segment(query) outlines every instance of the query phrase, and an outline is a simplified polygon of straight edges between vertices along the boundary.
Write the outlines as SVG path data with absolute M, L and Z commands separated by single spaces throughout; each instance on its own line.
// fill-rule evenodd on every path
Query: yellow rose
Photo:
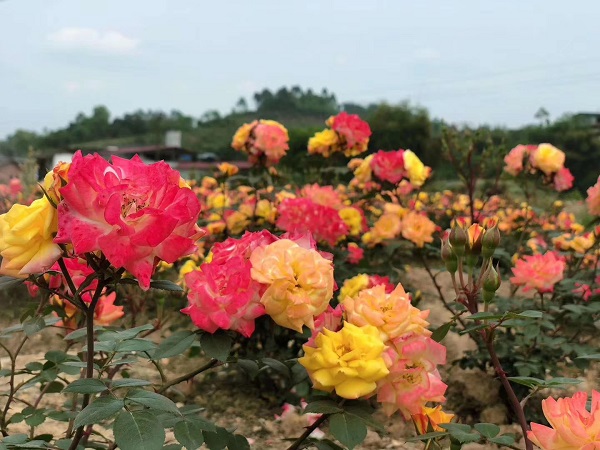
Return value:
M 358 327 L 349 323 L 345 322 L 342 329 L 336 333 L 325 328 L 317 336 L 315 340 L 315 347 L 303 346 L 305 356 L 299 358 L 298 362 L 305 367 L 313 383 L 315 389 L 330 392 L 334 390 L 341 397 L 349 399 L 356 399 L 373 394 L 377 387 L 377 381 L 387 376 L 389 372 L 382 356 L 385 347 L 379 336 L 378 330 L 373 326 Z
M 239 211 L 233 211 L 225 215 L 225 219 L 227 228 L 230 233 L 236 235 L 240 234 L 250 225 L 250 221 L 247 215 Z
M 45 197 L 34 201 L 30 206 L 14 204 L 8 212 L 0 216 L 0 253 L 2 260 L 0 267 L 0 274 L 16 277 L 26 277 L 30 274 L 41 273 L 50 268 L 61 256 L 61 248 L 52 242 L 57 230 L 57 214 L 56 210 Z
M 68 182 L 68 172 L 70 168 L 70 163 L 59 162 L 54 169 L 46 174 L 43 183 L 43 187 L 45 192 L 56 205 L 62 200 L 62 197 L 59 190 Z
M 281 326 L 301 332 L 304 325 L 314 330 L 314 317 L 325 311 L 333 294 L 334 283 L 332 262 L 321 256 L 316 250 L 303 248 L 291 240 L 282 239 L 264 247 L 260 247 L 253 251 L 250 260 L 252 266 L 251 275 L 254 280 L 269 286 L 261 298 L 261 302 L 265 307 L 266 313 L 272 317 L 275 322 Z
M 185 275 L 193 271 L 198 269 L 198 266 L 194 260 L 190 259 L 183 264 L 179 270 L 178 277 L 178 282 L 185 286 Z
M 359 274 L 354 277 L 345 280 L 340 290 L 338 298 L 341 302 L 347 297 L 354 297 L 361 291 L 368 288 L 369 284 L 369 276 L 366 274 Z
M 350 232 L 350 235 L 356 236 L 362 233 L 364 220 L 360 210 L 354 207 L 345 207 L 337 211 L 340 217 L 349 228 Z
M 324 131 L 318 132 L 312 137 L 308 140 L 308 150 L 309 154 L 321 154 L 325 157 L 330 156 L 334 151 L 339 142 L 338 136 L 336 132 L 330 129 L 325 129 Z
M 533 167 L 537 168 L 547 175 L 557 172 L 564 167 L 565 157 L 565 153 L 550 144 L 544 143 L 539 145 L 535 151 L 530 154 L 530 161 Z
M 254 121 L 248 124 L 243 124 L 236 132 L 232 140 L 231 146 L 236 150 L 240 151 L 244 151 L 248 140 L 253 129 L 258 123 L 258 121 Z
M 255 211 L 255 215 L 269 223 L 274 223 L 277 215 L 277 211 L 273 204 L 269 200 L 265 199 L 262 199 L 257 202 Z
M 416 154 L 410 150 L 405 150 L 403 154 L 405 171 L 407 171 L 411 184 L 412 184 L 418 187 L 422 186 L 423 184 L 429 176 L 431 169 L 423 164 Z
M 220 163 L 217 167 L 221 174 L 225 175 L 226 176 L 232 176 L 238 173 L 240 169 L 236 166 L 232 164 L 225 162 L 222 163 Z
M 207 199 L 207 205 L 209 209 L 222 209 L 230 206 L 230 201 L 228 197 L 222 193 L 216 192 L 209 195 Z
M 450 423 L 454 417 L 454 414 L 447 413 L 442 410 L 442 406 L 440 404 L 434 408 L 423 406 L 421 414 L 416 414 L 412 416 L 413 421 L 417 429 L 418 434 L 424 434 L 430 431 L 430 429 L 434 431 L 446 431 L 438 425 Z

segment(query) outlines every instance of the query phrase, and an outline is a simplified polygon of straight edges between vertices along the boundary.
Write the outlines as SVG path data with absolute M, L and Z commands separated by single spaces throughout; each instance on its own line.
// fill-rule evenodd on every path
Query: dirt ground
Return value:
M 204 414 L 219 425 L 243 434 L 250 440 L 253 450 L 285 450 L 291 443 L 284 439 L 300 435 L 306 423 L 303 416 L 293 415 L 283 420 L 276 420 L 275 415 L 281 414 L 281 400 L 263 390 L 254 383 L 225 368 L 219 368 L 196 377 L 192 382 L 179 384 L 169 391 L 169 396 L 180 405 L 195 404 L 206 408 Z M 447 397 L 457 396 L 480 405 L 480 421 L 502 424 L 503 431 L 518 434 L 518 427 L 506 424 L 507 412 L 499 397 L 500 385 L 492 376 L 478 371 L 444 368 L 443 378 L 450 386 Z M 422 449 L 424 444 L 405 442 L 406 437 L 414 436 L 413 424 L 407 424 L 398 415 L 388 418 L 378 413 L 377 418 L 385 425 L 386 433 L 381 435 L 370 430 L 364 443 L 356 449 L 364 450 L 391 449 Z M 434 328 L 446 322 L 451 314 L 442 307 L 434 287 L 425 271 L 419 268 L 411 268 L 405 275 L 404 283 L 413 287 L 419 287 L 424 295 L 419 308 L 432 310 L 429 320 Z M 19 365 L 23 366 L 29 362 L 43 360 L 43 350 L 63 348 L 64 343 L 53 330 L 46 330 L 32 338 L 24 348 L 23 357 L 19 359 Z M 448 350 L 448 363 L 457 360 L 474 345 L 469 337 L 450 333 L 443 341 Z M 166 364 L 167 375 L 179 375 L 189 370 L 180 358 Z M 143 377 L 157 372 L 148 364 L 147 368 L 142 364 L 132 368 L 132 377 Z M 48 420 L 37 429 L 37 433 L 52 432 L 65 424 Z M 52 394 L 44 397 L 45 406 L 60 406 L 65 399 L 59 394 Z M 451 302 L 454 298 L 450 290 L 450 280 L 445 275 L 438 277 L 443 291 Z M 29 431 L 24 422 L 9 426 L 12 433 Z M 23 398 L 28 401 L 34 400 L 38 390 L 34 388 L 24 392 Z M 0 363 L 3 368 L 9 367 L 9 360 L 0 348 Z M 496 447 L 468 444 L 466 450 L 489 449 Z M 5 390 L 7 378 L 0 378 L 0 389 Z M 3 325 L 10 321 L 1 320 Z M 193 364 L 199 364 L 196 358 Z

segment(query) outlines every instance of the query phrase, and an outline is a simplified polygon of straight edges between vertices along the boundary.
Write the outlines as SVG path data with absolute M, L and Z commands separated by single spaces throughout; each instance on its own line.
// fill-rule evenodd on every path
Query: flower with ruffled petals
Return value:
M 383 411 L 389 416 L 399 410 L 406 420 L 410 419 L 411 415 L 419 414 L 427 402 L 441 402 L 445 401 L 444 393 L 448 387 L 441 379 L 437 366 L 446 362 L 446 348 L 429 337 L 418 335 L 407 335 L 393 340 L 391 345 L 384 353 L 384 358 L 390 374 L 378 383 L 377 399 L 382 405 Z
M 514 276 L 510 278 L 511 283 L 518 286 L 523 286 L 523 291 L 534 289 L 541 293 L 553 292 L 555 284 L 562 280 L 564 276 L 565 261 L 557 256 L 554 252 L 548 252 L 542 255 L 527 255 L 516 261 L 515 265 L 512 269 Z
M 319 333 L 325 329 L 336 332 L 341 329 L 343 322 L 343 311 L 341 305 L 337 305 L 335 309 L 329 305 L 326 310 L 315 318 L 314 323 L 314 330 L 312 330 L 311 336 L 305 345 L 313 347 L 315 346 L 315 340 Z
M 404 238 L 411 241 L 418 247 L 422 248 L 424 244 L 433 242 L 433 234 L 436 229 L 436 225 L 426 216 L 414 211 L 410 211 L 403 217 L 401 224 L 401 233 Z
M 410 150 L 405 150 L 403 154 L 404 163 L 404 167 L 408 175 L 411 184 L 417 187 L 422 186 L 427 179 L 431 173 L 431 168 L 424 165 L 422 161 L 418 158 L 416 154 Z
M 587 204 L 588 212 L 592 215 L 596 216 L 600 216 L 600 175 L 595 185 L 587 189 L 587 193 L 586 204 Z
M 396 184 L 407 174 L 404 162 L 404 150 L 401 149 L 396 151 L 385 151 L 381 150 L 375 153 L 371 161 L 371 168 L 374 174 L 381 180 Z
M 300 191 L 300 196 L 309 199 L 316 204 L 323 206 L 327 206 L 336 209 L 342 208 L 343 204 L 340 194 L 331 186 L 322 186 L 316 183 L 309 185 L 305 185 Z
M 573 186 L 574 177 L 568 168 L 563 167 L 556 173 L 553 180 L 553 184 L 556 191 L 560 192 L 568 190 L 572 188 Z
M 347 261 L 351 264 L 358 264 L 363 259 L 364 255 L 364 250 L 355 243 L 349 243 L 347 248 L 348 252 Z
M 220 260 L 202 264 L 201 268 L 185 275 L 185 282 L 189 289 L 188 297 L 189 305 L 181 311 L 190 316 L 195 325 L 206 332 L 213 333 L 218 329 L 237 331 L 246 337 L 250 337 L 254 331 L 256 318 L 265 314 L 265 308 L 260 302 L 260 295 L 263 287 L 251 278 L 251 263 L 240 254 L 227 259 L 223 264 Z
M 565 155 L 562 151 L 548 143 L 544 143 L 537 146 L 530 154 L 530 162 L 533 167 L 540 170 L 546 175 L 550 175 L 557 172 L 564 167 Z
M 593 390 L 592 395 L 591 408 L 588 412 L 586 405 L 589 396 L 584 392 L 577 392 L 571 397 L 555 399 L 550 397 L 542 401 L 542 408 L 545 416 L 549 423 L 550 427 L 535 423 L 531 423 L 531 429 L 528 433 L 528 438 L 537 446 L 543 450 L 594 450 L 600 448 L 600 392 Z
M 341 398 L 356 399 L 372 395 L 377 387 L 377 382 L 383 378 L 389 373 L 382 356 L 385 347 L 379 336 L 378 330 L 374 327 L 369 326 L 359 327 L 345 322 L 341 330 L 336 332 L 325 329 L 316 337 L 314 347 L 303 345 L 305 355 L 297 361 L 305 367 L 313 383 L 315 389 L 330 392 L 334 390 Z
M 341 145 L 346 156 L 349 157 L 355 156 L 367 150 L 371 130 L 367 122 L 363 121 L 358 115 L 342 112 L 337 115 L 329 118 L 326 123 L 330 127 L 341 137 Z
M 288 142 L 289 138 L 287 129 L 281 124 L 272 120 L 261 120 L 242 125 L 236 132 L 231 145 L 235 150 L 242 151 L 249 155 L 249 160 L 255 164 L 260 162 L 264 156 L 267 165 L 276 164 L 286 153 L 289 148 Z
M 506 165 L 504 168 L 505 171 L 514 176 L 516 176 L 523 171 L 523 164 L 525 159 L 529 156 L 530 152 L 534 150 L 538 146 L 532 145 L 522 145 L 520 144 L 515 147 L 504 157 L 504 161 Z
M 196 250 L 195 242 L 202 234 L 196 224 L 200 210 L 200 203 L 190 188 L 182 187 L 180 174 L 164 162 L 147 165 L 137 156 L 130 160 L 113 157 L 112 165 L 97 154 L 84 156 L 77 151 L 69 170 L 69 182 L 59 190 L 64 199 L 58 206 L 58 233 L 54 242 L 64 244 L 71 243 L 77 255 L 89 252 L 102 251 L 108 260 L 116 267 L 123 267 L 138 278 L 140 286 L 148 290 L 156 259 L 172 263 L 182 256 L 192 253 Z
M 289 239 L 282 239 L 264 247 L 260 247 L 254 250 L 250 258 L 252 266 L 251 273 L 253 279 L 268 286 L 260 301 L 265 307 L 266 313 L 270 315 L 277 324 L 301 332 L 304 325 L 312 329 L 314 328 L 314 317 L 325 311 L 333 295 L 334 283 L 332 262 L 319 254 L 316 250 L 304 248 Z
M 434 408 L 424 406 L 419 414 L 413 414 L 412 417 L 414 423 L 419 434 L 424 434 L 431 431 L 438 431 L 442 432 L 447 431 L 438 425 L 450 423 L 454 417 L 454 414 L 450 414 L 443 411 L 441 405 L 439 405 Z
M 371 325 L 378 329 L 384 342 L 408 333 L 423 335 L 431 334 L 426 328 L 428 324 L 427 319 L 430 311 L 422 311 L 411 305 L 409 296 L 400 283 L 392 293 L 386 293 L 385 285 L 378 285 L 368 289 L 363 289 L 353 297 L 348 296 L 340 300 L 346 313 L 347 321 L 358 326 Z
M 328 157 L 337 150 L 340 142 L 338 134 L 334 130 L 326 129 L 325 130 L 318 132 L 308 140 L 308 150 L 309 154 L 319 154 L 325 157 Z
M 357 236 L 361 234 L 366 230 L 367 226 L 366 219 L 362 210 L 356 207 L 350 206 L 342 208 L 338 211 L 340 217 L 349 228 L 349 234 L 353 236 Z
M 57 214 L 56 210 L 45 197 L 36 200 L 29 205 L 14 204 L 7 213 L 0 215 L 0 253 L 2 260 L 0 267 L 0 274 L 23 278 L 31 274 L 42 273 L 51 267 L 60 256 L 62 252 L 59 246 L 52 241 L 57 229 Z

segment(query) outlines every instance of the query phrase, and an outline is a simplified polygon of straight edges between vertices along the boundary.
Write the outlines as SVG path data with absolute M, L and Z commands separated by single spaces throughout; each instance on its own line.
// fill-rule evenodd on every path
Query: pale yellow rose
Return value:
M 565 157 L 564 152 L 553 146 L 551 144 L 543 143 L 538 146 L 537 149 L 532 152 L 530 156 L 530 161 L 532 166 L 542 171 L 547 175 L 558 172 L 562 168 L 564 167 Z
M 320 154 L 326 157 L 330 156 L 336 149 L 336 147 L 339 143 L 339 138 L 336 132 L 330 129 L 325 129 L 325 130 L 318 132 L 312 137 L 308 140 L 308 150 L 309 154 Z
M 359 274 L 351 278 L 345 280 L 340 290 L 338 298 L 341 302 L 344 298 L 349 297 L 354 297 L 361 291 L 368 288 L 369 284 L 369 276 L 366 274 Z
M 34 201 L 30 206 L 14 204 L 8 212 L 0 216 L 0 253 L 2 260 L 0 267 L 0 274 L 16 277 L 26 277 L 30 274 L 42 273 L 50 268 L 61 256 L 61 248 L 52 241 L 57 231 L 57 211 L 45 197 Z
M 422 186 L 429 176 L 431 172 L 431 168 L 425 166 L 415 153 L 410 150 L 405 150 L 403 154 L 404 162 L 404 167 L 408 174 L 410 182 L 414 185 L 418 187 Z
M 363 232 L 364 222 L 363 216 L 358 208 L 352 207 L 345 207 L 337 211 L 340 217 L 348 227 L 351 235 L 356 236 Z

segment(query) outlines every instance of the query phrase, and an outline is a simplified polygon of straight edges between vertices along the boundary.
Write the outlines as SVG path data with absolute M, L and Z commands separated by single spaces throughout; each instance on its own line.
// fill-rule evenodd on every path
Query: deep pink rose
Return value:
M 563 167 L 555 174 L 553 182 L 555 190 L 559 192 L 568 190 L 572 188 L 573 186 L 574 177 L 568 168 Z
M 407 176 L 407 175 L 404 165 L 404 155 L 403 157 L 404 150 L 400 149 L 400 150 L 388 152 L 381 150 L 376 153 L 371 161 L 371 168 L 374 174 L 380 179 L 395 184 L 399 183 L 403 177 Z
M 148 289 L 157 258 L 172 263 L 182 256 L 193 253 L 196 249 L 195 242 L 202 234 L 196 223 L 200 210 L 200 204 L 193 192 L 182 182 L 180 174 L 163 161 L 146 166 L 138 156 L 128 160 L 112 156 L 112 164 L 96 154 L 83 156 L 79 150 L 75 155 L 69 171 L 67 185 L 60 190 L 64 200 L 58 206 L 59 225 L 55 243 L 73 244 L 75 253 L 80 255 L 87 252 L 102 251 L 108 260 L 116 267 L 122 267 L 134 275 L 143 289 Z

